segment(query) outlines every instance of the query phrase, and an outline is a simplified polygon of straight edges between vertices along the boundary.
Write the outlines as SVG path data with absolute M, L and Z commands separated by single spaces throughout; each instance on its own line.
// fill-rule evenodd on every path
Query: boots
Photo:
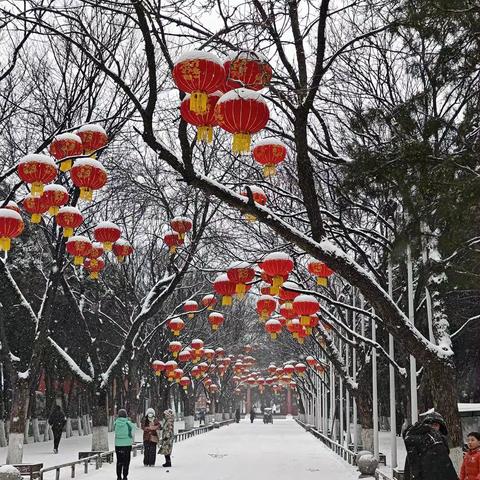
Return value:
M 165 458 L 166 462 L 161 466 L 165 467 L 169 467 L 173 466 L 171 464 L 171 456 L 169 455 L 165 455 Z

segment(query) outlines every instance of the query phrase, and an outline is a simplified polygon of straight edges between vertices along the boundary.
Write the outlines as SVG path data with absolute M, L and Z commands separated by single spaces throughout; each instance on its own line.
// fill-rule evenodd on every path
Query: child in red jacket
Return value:
M 480 480 L 480 432 L 470 432 L 467 437 L 468 452 L 465 454 L 460 473 L 460 480 Z

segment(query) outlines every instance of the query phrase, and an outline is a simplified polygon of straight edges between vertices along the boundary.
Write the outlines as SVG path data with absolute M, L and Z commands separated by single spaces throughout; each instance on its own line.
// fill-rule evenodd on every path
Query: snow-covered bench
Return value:
M 28 477 L 32 480 L 40 478 L 40 471 L 43 467 L 43 463 L 39 463 L 33 464 L 26 463 L 24 464 L 19 464 L 11 465 L 14 467 L 19 471 L 23 478 L 24 477 Z

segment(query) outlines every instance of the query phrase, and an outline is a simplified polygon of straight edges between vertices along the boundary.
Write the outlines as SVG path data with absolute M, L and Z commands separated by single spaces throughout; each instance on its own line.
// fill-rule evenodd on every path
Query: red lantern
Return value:
M 209 365 L 205 362 L 203 362 L 198 365 L 198 366 L 203 375 L 204 374 L 208 371 L 209 367 Z
M 307 364 L 311 367 L 314 368 L 318 363 L 316 359 L 312 356 L 307 356 L 306 359 Z
M 257 301 L 256 308 L 257 312 L 259 315 L 261 321 L 265 321 L 270 317 L 277 307 L 277 302 L 272 296 L 266 295 L 261 295 Z
M 273 138 L 267 138 L 256 142 L 252 151 L 252 155 L 255 161 L 256 161 L 263 166 L 263 172 L 265 176 L 271 176 L 276 174 L 276 166 L 284 161 L 287 155 L 287 146 L 282 142 Z
M 205 358 L 210 362 L 213 361 L 213 360 L 215 356 L 215 351 L 212 349 L 207 348 L 207 349 L 204 350 L 204 354 Z
M 94 258 L 88 257 L 90 258 L 86 258 L 83 264 L 84 268 L 88 271 L 90 275 L 89 274 L 90 279 L 95 280 L 99 278 L 99 274 L 105 267 L 105 261 L 101 258 Z
M 71 170 L 70 174 L 73 184 L 80 189 L 80 199 L 87 201 L 92 201 L 93 197 L 93 192 L 102 188 L 107 182 L 107 174 L 105 169 L 101 163 L 96 160 L 89 158 L 82 158 L 75 162 Z
M 173 341 L 169 343 L 169 350 L 172 354 L 174 358 L 177 358 L 178 354 L 182 349 L 182 344 L 179 342 L 177 341 Z
M 274 319 L 269 319 L 265 324 L 265 329 L 268 334 L 270 334 L 272 340 L 276 340 L 278 335 L 281 331 L 282 330 L 282 326 L 281 324 L 278 320 Z
M 293 302 L 293 308 L 296 315 L 300 317 L 301 325 L 308 326 L 310 325 L 310 317 L 316 315 L 320 307 L 319 303 L 316 298 L 310 295 L 298 295 Z
M 51 184 L 44 187 L 43 195 L 50 206 L 48 211 L 51 216 L 56 216 L 60 208 L 68 203 L 69 199 L 69 195 L 66 189 L 62 185 L 56 184 Z
M 87 124 L 79 128 L 76 133 L 81 139 L 84 151 L 85 154 L 93 157 L 94 152 L 104 147 L 108 144 L 108 137 L 104 129 L 100 125 L 92 124 Z
M 229 90 L 243 87 L 257 91 L 266 87 L 270 82 L 273 72 L 271 67 L 265 57 L 255 52 L 241 52 L 232 54 L 224 64 L 226 79 L 225 85 Z
M 55 136 L 49 148 L 50 154 L 57 160 L 63 160 L 60 164 L 60 170 L 65 172 L 71 169 L 72 165 L 72 158 L 80 156 L 83 154 L 83 148 L 82 139 L 78 135 L 68 132 Z
M 273 364 L 270 364 L 268 368 L 267 369 L 270 375 L 273 375 L 276 371 L 277 367 Z
M 225 354 L 224 348 L 218 347 L 215 351 L 217 358 L 222 358 Z M 228 357 L 228 359 L 223 359 L 225 360 L 223 361 L 228 360 L 229 364 L 231 361 Z
M 131 244 L 127 240 L 120 238 L 113 244 L 112 248 L 114 255 L 115 253 L 116 258 L 119 263 L 123 263 L 125 258 L 126 257 L 132 254 L 134 250 Z
M 6 201 L 0 201 L 0 208 L 3 208 L 15 211 L 20 214 L 21 212 L 21 211 L 18 205 L 15 201 L 9 200 L 5 206 L 1 206 Z
M 220 89 L 225 81 L 225 72 L 222 63 L 218 57 L 212 53 L 201 51 L 190 51 L 180 56 L 176 61 L 172 72 L 173 78 L 178 88 L 182 91 L 191 94 L 190 99 L 190 110 L 196 113 L 205 113 L 207 109 L 208 99 L 208 95 L 213 93 Z
M 17 172 L 20 179 L 26 183 L 31 184 L 31 196 L 38 197 L 43 193 L 44 185 L 53 182 L 57 175 L 57 169 L 54 160 L 48 156 L 40 154 L 31 154 L 23 157 L 19 162 L 17 168 Z
M 98 224 L 94 229 L 94 236 L 97 241 L 103 243 L 105 251 L 111 251 L 113 244 L 120 238 L 121 234 L 121 229 L 116 224 L 107 221 L 103 221 Z
M 219 126 L 224 130 L 233 134 L 232 152 L 236 153 L 250 153 L 251 135 L 256 133 L 263 129 L 267 125 L 269 118 L 269 109 L 263 97 L 257 92 L 244 88 L 240 88 L 231 91 L 223 95 L 218 101 L 215 107 L 215 117 Z
M 307 367 L 305 364 L 301 363 L 297 363 L 294 368 L 295 368 L 295 373 L 299 375 L 299 376 L 303 376 L 305 373 L 307 369 Z
M 184 312 L 185 312 L 189 314 L 187 315 L 189 319 L 193 319 L 194 317 L 194 312 L 198 312 L 198 304 L 196 301 L 192 300 L 187 300 L 189 301 L 184 302 L 183 307 Z
M 184 363 L 188 362 L 190 361 L 192 356 L 190 350 L 186 349 L 184 350 L 182 350 L 178 355 L 178 361 Z
M 163 240 L 165 244 L 169 247 L 169 254 L 172 255 L 176 253 L 177 247 L 183 245 L 184 241 L 182 240 L 177 232 L 173 231 L 167 231 L 164 235 Z
M 292 334 L 293 338 L 298 339 L 299 333 L 300 332 L 302 327 L 299 319 L 294 318 L 288 322 L 287 323 L 287 330 Z
M 325 368 L 322 364 L 318 363 L 315 368 L 317 372 L 321 375 L 321 374 L 325 373 L 326 369 Z
M 213 312 L 209 314 L 208 319 L 209 322 L 213 331 L 216 331 L 224 322 L 224 317 L 221 313 L 215 312 Z
M 75 207 L 68 206 L 60 208 L 56 216 L 56 221 L 57 225 L 63 228 L 63 236 L 66 238 L 70 237 L 74 234 L 74 229 L 78 228 L 83 222 L 84 218 L 80 211 Z
M 88 256 L 92 248 L 92 243 L 87 237 L 83 236 L 71 236 L 66 243 L 66 249 L 68 253 L 74 257 L 74 265 L 79 266 L 83 264 L 84 258 Z
M 316 259 L 312 259 L 308 264 L 308 271 L 317 278 L 317 285 L 326 287 L 328 284 L 328 277 L 332 275 L 335 272 L 329 268 L 326 264 Z
M 297 385 L 296 382 L 292 381 L 289 384 L 289 386 L 291 390 L 295 390 L 297 389 Z
M 24 227 L 24 223 L 19 213 L 11 209 L 7 208 L 0 208 L 0 251 L 8 252 L 11 247 L 11 239 L 18 237 L 23 231 Z
M 196 351 L 200 351 L 204 346 L 204 344 L 203 340 L 199 339 L 193 339 L 191 343 L 191 347 Z
M 23 206 L 27 213 L 31 214 L 31 223 L 36 224 L 40 223 L 42 218 L 42 214 L 47 213 L 49 206 L 46 199 L 43 195 L 38 197 L 30 194 L 24 198 L 23 202 Z
M 292 365 L 288 364 L 284 366 L 283 371 L 284 369 L 284 374 L 290 376 L 294 373 L 295 369 L 296 368 Z
M 161 361 L 157 360 L 156 360 L 152 362 L 152 368 L 154 371 L 156 376 L 160 376 L 162 371 L 165 370 L 165 363 Z
M 289 305 L 291 304 L 285 304 L 280 307 L 280 308 L 279 312 L 281 316 L 288 320 L 293 320 L 296 316 L 296 315 L 293 309 L 293 304 L 290 309 Z
M 217 367 L 217 371 L 220 377 L 223 377 L 224 373 L 225 375 L 226 367 L 223 365 L 218 365 Z
M 179 237 L 183 240 L 185 238 L 185 234 L 191 231 L 193 224 L 191 220 L 189 218 L 185 217 L 176 217 L 171 220 L 170 224 L 173 230 L 178 233 Z
M 205 295 L 202 299 L 202 305 L 208 309 L 208 310 L 212 310 L 215 305 L 216 305 L 217 301 L 214 295 L 212 294 L 207 294 L 209 295 Z
M 167 374 L 168 380 L 169 382 L 173 381 L 175 373 L 174 373 L 178 366 L 177 362 L 173 360 L 172 360 L 165 362 L 165 370 Z
M 102 256 L 104 252 L 103 246 L 101 243 L 97 242 L 93 242 L 92 244 L 92 248 L 89 253 L 88 258 L 92 259 L 96 259 Z
M 202 373 L 199 367 L 198 366 L 194 366 L 191 371 L 192 376 L 196 379 L 198 380 L 202 375 Z
M 275 252 L 267 255 L 259 266 L 264 270 L 266 274 L 272 277 L 272 293 L 277 294 L 279 293 L 279 287 L 283 284 L 285 276 L 288 276 L 294 266 L 294 262 L 288 254 L 281 252 Z
M 235 283 L 231 282 L 228 278 L 227 274 L 221 274 L 214 280 L 213 287 L 216 293 L 222 296 L 222 306 L 228 306 L 232 304 L 232 297 L 235 293 L 236 289 Z
M 174 318 L 169 321 L 168 324 L 169 329 L 170 329 L 174 336 L 179 336 L 181 331 L 185 327 L 185 323 L 179 318 Z
M 246 262 L 235 262 L 228 267 L 227 272 L 228 279 L 235 284 L 235 290 L 237 295 L 241 298 L 245 295 L 247 288 L 247 283 L 252 281 L 255 277 L 255 270 Z
M 185 391 L 187 391 L 189 386 L 191 385 L 191 381 L 189 377 L 183 376 L 185 377 L 181 377 L 179 382 L 181 386 L 182 386 Z
M 302 293 L 295 290 L 299 288 L 295 283 L 287 281 L 283 283 L 282 287 L 280 287 L 279 292 L 279 296 L 283 304 L 287 308 L 294 308 L 292 303 L 296 297 L 297 297 Z
M 183 369 L 179 368 L 176 368 L 173 373 L 174 380 L 178 383 L 180 383 L 181 378 L 183 377 L 184 373 Z
M 192 125 L 197 127 L 197 141 L 201 142 L 212 143 L 213 139 L 213 127 L 217 126 L 217 122 L 215 118 L 214 109 L 218 99 L 222 96 L 222 92 L 218 91 L 208 95 L 206 110 L 204 113 L 195 113 L 190 108 L 190 95 L 186 96 L 181 103 L 180 108 L 180 112 L 183 120 Z

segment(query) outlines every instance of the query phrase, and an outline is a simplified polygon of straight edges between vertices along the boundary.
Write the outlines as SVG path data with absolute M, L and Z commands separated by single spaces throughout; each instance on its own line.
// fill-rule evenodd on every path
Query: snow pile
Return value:
M 51 166 L 56 167 L 55 161 L 49 156 L 41 154 L 30 154 L 25 156 L 20 159 L 19 164 L 31 163 L 35 162 L 36 163 L 46 164 Z
M 101 126 L 97 124 L 87 124 L 78 128 L 77 132 L 95 132 L 103 134 L 106 136 L 106 132 L 104 128 Z
M 189 61 L 200 60 L 210 61 L 218 64 L 223 66 L 222 62 L 218 56 L 212 53 L 203 51 L 196 50 L 192 50 L 182 54 L 178 57 L 174 63 L 177 65 L 183 62 Z
M 263 97 L 261 93 L 245 88 L 238 88 L 231 91 L 225 94 L 219 99 L 217 104 L 219 104 L 231 101 L 244 100 L 250 100 L 257 101 L 266 105 L 267 104 Z

